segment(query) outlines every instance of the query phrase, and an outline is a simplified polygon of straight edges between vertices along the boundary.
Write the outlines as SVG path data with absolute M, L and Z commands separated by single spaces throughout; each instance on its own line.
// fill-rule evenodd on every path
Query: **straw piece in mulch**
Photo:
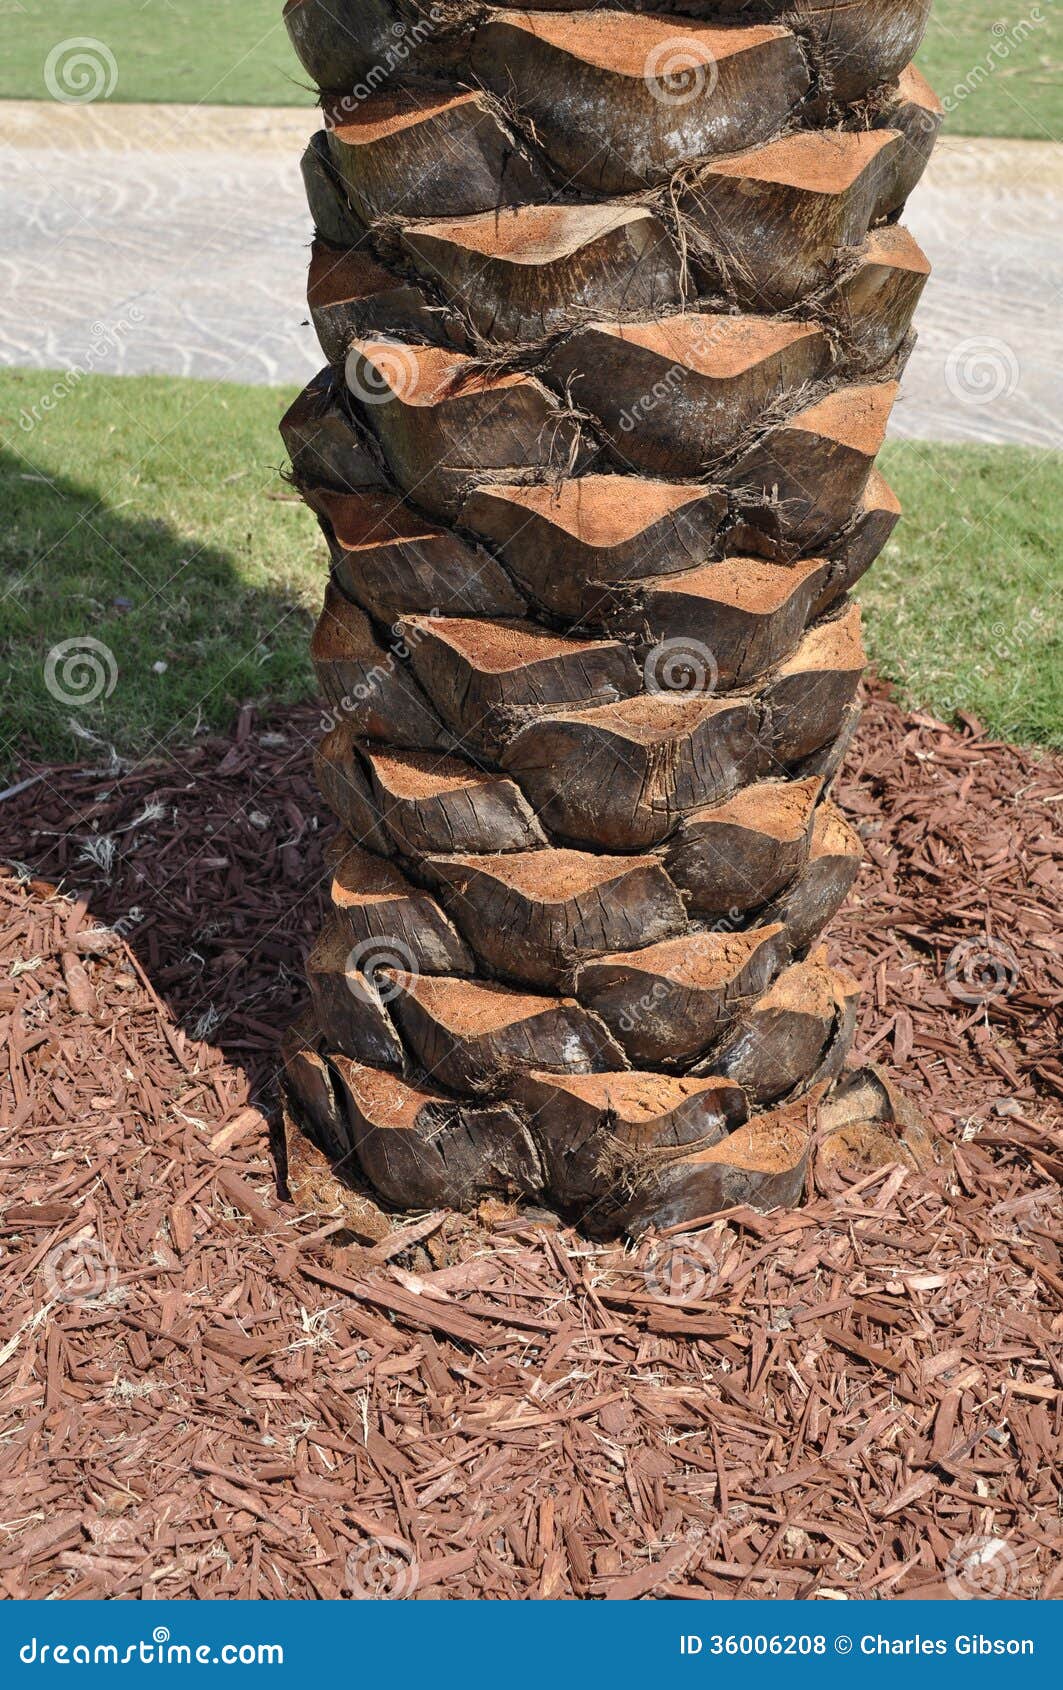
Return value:
M 857 1178 L 821 1164 L 804 1209 L 768 1216 L 736 1211 L 691 1234 L 597 1247 L 543 1215 L 490 1205 L 475 1215 L 388 1216 L 363 1195 L 335 1207 L 328 1181 L 309 1217 L 278 1195 L 267 1143 L 274 1119 L 278 1036 L 300 999 L 298 966 L 319 922 L 321 858 L 308 768 L 312 713 L 295 711 L 258 726 L 246 711 L 231 741 L 203 740 L 174 763 L 113 774 L 57 770 L 0 807 L 0 848 L 32 870 L 0 881 L 0 1593 L 9 1597 L 326 1597 L 355 1594 L 479 1597 L 1049 1596 L 1058 1589 L 1063 1275 L 1059 1247 L 1061 765 L 898 710 L 880 695 L 871 703 L 839 794 L 870 862 L 831 941 L 832 957 L 860 976 L 865 993 L 857 1058 L 884 1064 L 952 1143 L 953 1171 L 925 1176 L 897 1167 Z

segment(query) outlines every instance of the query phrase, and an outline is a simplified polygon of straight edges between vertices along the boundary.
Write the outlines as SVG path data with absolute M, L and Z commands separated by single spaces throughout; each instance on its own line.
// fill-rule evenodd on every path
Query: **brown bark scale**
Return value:
M 864 655 L 850 590 L 888 540 L 900 509 L 875 467 L 929 266 L 897 219 L 932 147 L 941 108 L 912 64 L 929 0 L 661 0 L 657 6 L 540 1 L 521 11 L 461 0 L 289 0 L 284 13 L 297 54 L 322 91 L 324 125 L 302 162 L 315 231 L 307 295 L 327 365 L 283 420 L 295 480 L 327 535 L 333 571 L 311 653 L 331 717 L 316 757 L 320 787 L 343 828 L 330 849 L 332 914 L 307 963 L 313 1006 L 286 1042 L 288 1108 L 344 1179 L 363 1179 L 396 1206 L 469 1205 L 487 1195 L 544 1197 L 597 1232 L 681 1223 L 737 1201 L 765 1207 L 799 1200 L 816 1125 L 837 1118 L 855 1156 L 901 1154 L 896 1100 L 881 1080 L 851 1081 L 832 1099 L 854 1032 L 857 990 L 818 942 L 859 871 L 860 842 L 830 802 L 830 786 L 854 728 Z

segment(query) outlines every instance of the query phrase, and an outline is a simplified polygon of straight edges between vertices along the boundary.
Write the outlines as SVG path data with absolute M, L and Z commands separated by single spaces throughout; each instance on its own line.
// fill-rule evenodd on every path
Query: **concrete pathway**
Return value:
M 0 364 L 132 374 L 169 373 L 233 382 L 302 382 L 322 362 L 302 303 L 309 228 L 298 167 L 300 149 L 317 122 L 313 110 L 1 103 L 0 211 L 9 236 L 0 261 Z M 936 269 L 918 316 L 920 343 L 908 368 L 892 431 L 902 437 L 1063 447 L 1059 409 L 1063 347 L 1063 145 L 946 139 L 910 204 L 906 219 Z
M 946 138 L 939 143 L 927 172 L 909 202 L 904 220 L 929 256 L 934 270 L 917 314 L 918 343 L 906 370 L 891 429 L 894 436 L 1063 448 L 1063 144 Z
M 323 362 L 312 328 L 304 325 L 309 226 L 298 161 L 318 115 L 312 110 L 39 104 L 0 101 L 0 216 L 9 235 L 0 260 L 0 363 L 128 374 L 167 373 L 236 382 L 304 382 Z

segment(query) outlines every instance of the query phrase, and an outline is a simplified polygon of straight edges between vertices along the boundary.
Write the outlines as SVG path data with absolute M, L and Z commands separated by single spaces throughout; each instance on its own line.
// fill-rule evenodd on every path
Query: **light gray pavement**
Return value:
M 311 110 L 5 103 L 0 103 L 0 207 L 7 239 L 0 255 L 0 364 L 129 374 L 164 373 L 251 383 L 302 382 L 321 362 L 303 308 L 309 226 L 298 168 L 301 147 L 316 123 Z M 1063 358 L 1063 146 L 1037 143 L 945 140 L 909 206 L 906 220 L 935 269 L 919 313 L 919 344 L 909 365 L 891 431 L 902 437 L 1063 447 L 1060 401 Z
M 310 226 L 298 167 L 301 150 L 316 123 L 314 110 L 119 106 L 0 102 L 0 212 L 7 239 L 0 253 L 0 364 L 123 374 L 173 374 L 248 383 L 302 382 L 322 363 L 312 329 L 303 325 Z
M 945 139 L 938 145 L 927 172 L 909 202 L 904 220 L 929 257 L 934 270 L 917 313 L 918 343 L 905 373 L 891 431 L 895 436 L 1063 448 L 1063 147 L 1055 143 Z

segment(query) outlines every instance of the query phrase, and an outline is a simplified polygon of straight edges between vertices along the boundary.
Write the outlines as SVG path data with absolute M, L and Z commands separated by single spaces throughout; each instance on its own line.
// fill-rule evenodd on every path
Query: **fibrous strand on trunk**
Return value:
M 290 1108 L 345 1180 L 365 1180 L 391 1204 L 473 1204 L 486 1195 L 546 1197 L 596 1232 L 681 1223 L 728 1205 L 797 1202 L 818 1121 L 829 1121 L 835 1153 L 881 1160 L 900 1114 L 879 1080 L 839 1081 L 853 1035 L 858 989 L 819 942 L 859 872 L 861 841 L 830 802 L 830 787 L 855 727 L 864 654 L 852 588 L 885 545 L 901 513 L 876 467 L 929 265 L 898 217 L 929 156 L 942 110 L 913 64 L 929 0 L 539 0 L 520 10 L 465 0 L 287 0 L 285 16 L 298 57 L 322 91 L 323 126 L 302 159 L 314 229 L 307 302 L 327 363 L 282 422 L 295 481 L 323 527 L 333 567 L 311 653 L 330 716 L 315 758 L 323 797 L 342 825 L 329 853 L 331 915 L 307 965 L 313 1005 L 284 1047 Z

